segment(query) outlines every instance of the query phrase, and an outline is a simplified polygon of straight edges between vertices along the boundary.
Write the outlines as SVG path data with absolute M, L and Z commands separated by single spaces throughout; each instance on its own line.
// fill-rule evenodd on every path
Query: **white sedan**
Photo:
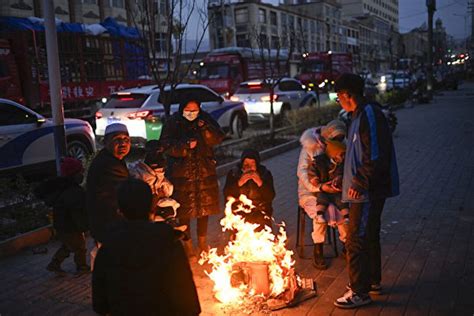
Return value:
M 241 83 L 235 94 L 231 98 L 231 100 L 244 102 L 245 108 L 250 122 L 254 122 L 267 120 L 270 115 L 271 106 L 270 97 L 270 87 L 274 81 L 272 80 L 253 80 Z M 317 95 L 312 91 L 306 91 L 300 81 L 290 78 L 282 78 L 276 85 L 274 89 L 273 111 L 276 116 L 284 117 L 288 111 L 296 109 L 305 106 L 312 106 L 317 105 Z
M 26 107 L 15 102 L 5 99 L 0 99 L 0 174 L 5 175 L 20 172 L 27 174 L 36 173 L 47 174 L 54 173 L 55 149 L 54 137 L 53 133 L 54 125 L 51 119 L 46 118 Z M 83 160 L 90 154 L 96 151 L 95 138 L 92 128 L 89 123 L 78 119 L 65 119 L 65 129 L 67 144 L 67 155 Z

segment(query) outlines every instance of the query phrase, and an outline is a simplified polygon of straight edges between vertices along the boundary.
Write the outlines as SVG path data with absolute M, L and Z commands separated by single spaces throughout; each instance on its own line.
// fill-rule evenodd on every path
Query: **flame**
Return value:
M 211 271 L 206 273 L 214 283 L 215 297 L 224 304 L 240 304 L 246 297 L 256 295 L 246 283 L 238 286 L 232 286 L 232 274 L 234 266 L 240 263 L 264 263 L 268 265 L 270 285 L 270 297 L 276 297 L 282 293 L 288 288 L 293 267 L 295 263 L 292 251 L 286 249 L 285 245 L 287 238 L 284 223 L 280 226 L 278 236 L 273 234 L 270 227 L 266 226 L 263 230 L 257 231 L 259 225 L 246 222 L 242 216 L 234 214 L 240 212 L 250 213 L 256 208 L 245 195 L 240 195 L 236 212 L 231 209 L 236 200 L 229 197 L 225 210 L 225 217 L 221 220 L 222 230 L 235 231 L 235 239 L 227 244 L 222 255 L 218 255 L 216 247 L 203 254 L 199 262 L 201 265 L 207 262 L 212 266 Z

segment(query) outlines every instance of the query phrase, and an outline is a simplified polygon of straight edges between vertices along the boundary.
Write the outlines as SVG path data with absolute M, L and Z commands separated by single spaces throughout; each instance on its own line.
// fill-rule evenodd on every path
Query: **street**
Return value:
M 465 83 L 455 92 L 447 91 L 436 97 L 431 104 L 418 105 L 397 111 L 399 125 L 394 136 L 401 182 L 401 196 L 388 200 L 384 210 L 381 235 L 383 270 L 382 279 L 383 295 L 373 297 L 374 304 L 355 310 L 344 311 L 334 307 L 333 301 L 344 293 L 348 278 L 344 260 L 340 258 L 328 258 L 329 268 L 322 272 L 312 267 L 310 255 L 312 248 L 306 247 L 307 258 L 302 259 L 295 254 L 297 272 L 305 277 L 315 278 L 318 288 L 318 296 L 295 307 L 275 312 L 271 315 L 403 315 L 473 315 L 474 308 L 474 191 L 474 83 Z M 75 277 L 71 274 L 62 278 L 49 273 L 45 268 L 58 245 L 57 241 L 47 244 L 48 254 L 33 254 L 32 250 L 26 250 L 11 257 L 0 259 L 0 315 L 94 315 L 91 309 L 90 276 Z M 296 167 L 298 160 L 299 148 L 262 162 L 272 171 L 275 180 L 276 198 L 274 202 L 275 220 L 286 223 L 289 240 L 288 246 L 294 249 L 296 234 L 297 190 Z M 203 315 L 218 315 L 222 314 L 210 291 L 212 285 L 200 266 L 192 264 Z M 209 241 L 212 246 L 222 246 L 224 238 L 218 224 L 220 216 L 214 216 L 209 227 Z M 72 273 L 74 266 L 70 257 L 64 264 L 65 270 Z M 307 244 L 310 240 L 310 225 L 307 219 Z M 328 257 L 333 253 L 328 245 L 325 250 Z M 220 179 L 221 187 L 225 179 Z

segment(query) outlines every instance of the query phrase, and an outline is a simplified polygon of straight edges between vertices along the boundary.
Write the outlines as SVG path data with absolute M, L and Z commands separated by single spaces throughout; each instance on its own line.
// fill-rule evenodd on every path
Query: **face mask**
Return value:
M 189 121 L 193 121 L 198 118 L 199 113 L 198 111 L 183 111 L 183 117 Z

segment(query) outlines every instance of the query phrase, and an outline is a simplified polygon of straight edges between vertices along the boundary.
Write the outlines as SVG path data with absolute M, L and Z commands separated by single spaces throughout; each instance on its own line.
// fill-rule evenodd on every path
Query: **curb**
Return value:
M 0 258 L 8 256 L 16 253 L 28 247 L 36 246 L 40 244 L 47 243 L 51 238 L 53 234 L 52 225 L 47 225 L 20 235 L 13 237 L 0 242 Z
M 300 143 L 298 138 L 279 145 L 259 152 L 261 157 L 262 161 L 273 157 L 290 150 L 298 147 Z M 218 177 L 224 176 L 240 162 L 240 158 L 233 161 L 217 167 L 216 172 Z

